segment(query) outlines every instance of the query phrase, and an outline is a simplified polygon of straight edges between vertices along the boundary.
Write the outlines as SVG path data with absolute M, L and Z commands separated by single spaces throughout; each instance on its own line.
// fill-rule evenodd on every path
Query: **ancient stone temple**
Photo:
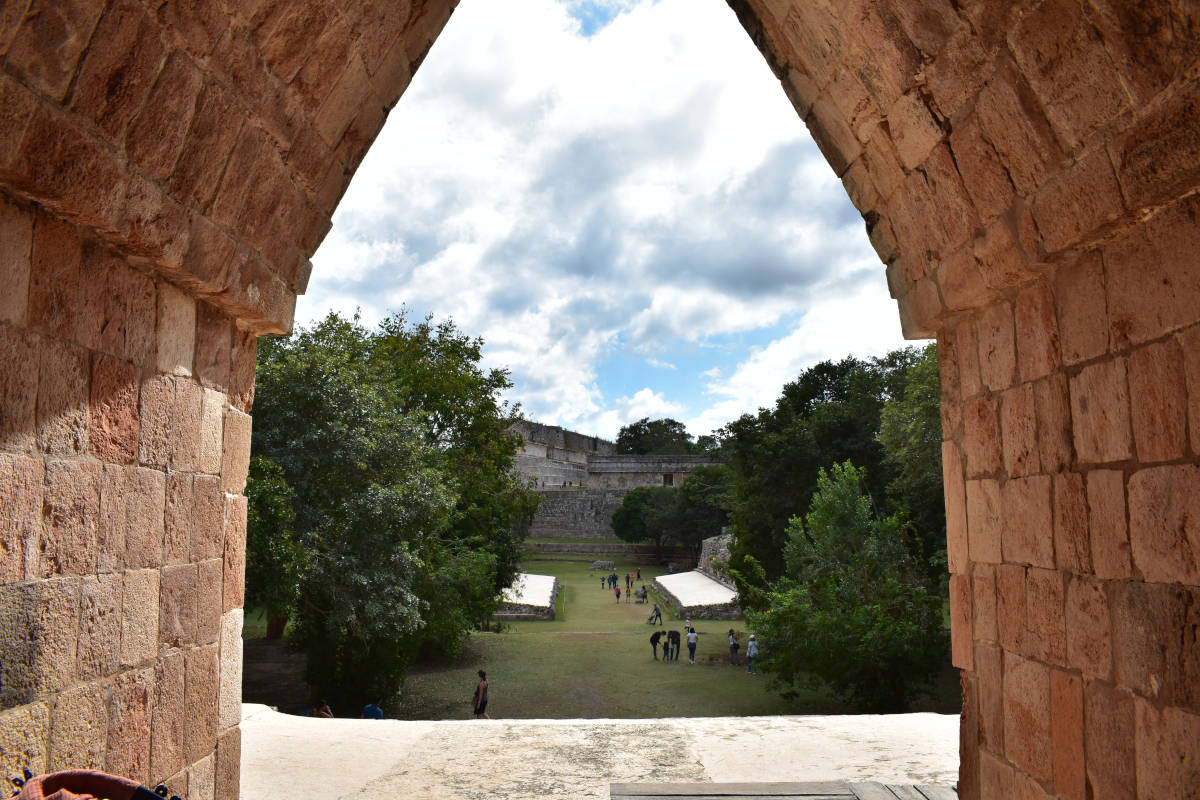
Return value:
M 961 797 L 1179 798 L 1200 786 L 1200 117 L 1200 8 L 1189 0 L 730 0 L 866 221 L 908 336 L 939 339 L 955 663 L 963 672 Z M 287 331 L 314 252 L 351 174 L 455 5 L 454 0 L 110 0 L 4 0 L 0 15 L 0 772 L 92 765 L 201 799 L 238 797 L 238 698 L 247 462 L 256 335 Z

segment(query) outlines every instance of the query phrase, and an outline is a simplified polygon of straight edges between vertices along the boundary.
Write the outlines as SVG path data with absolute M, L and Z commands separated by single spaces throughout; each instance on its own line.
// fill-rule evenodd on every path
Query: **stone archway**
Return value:
M 1200 500 L 1200 110 L 1200 9 L 1177 1 L 730 0 L 866 220 L 909 336 L 937 336 L 941 346 L 954 661 L 963 671 L 961 796 L 1171 797 L 1200 782 Z M 221 798 L 237 797 L 241 601 L 254 335 L 285 331 L 335 204 L 382 122 L 456 4 L 453 0 L 183 3 L 172 0 L 20 0 L 0 5 L 0 698 L 0 768 L 92 766 Z

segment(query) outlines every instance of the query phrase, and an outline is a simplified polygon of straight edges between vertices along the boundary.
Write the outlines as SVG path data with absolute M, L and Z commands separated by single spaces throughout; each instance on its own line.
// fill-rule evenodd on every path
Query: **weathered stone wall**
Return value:
M 611 522 L 613 513 L 621 504 L 627 490 L 613 489 L 588 489 L 550 489 L 540 491 L 543 501 L 528 533 L 531 538 L 548 537 L 610 538 L 615 542 L 620 542 L 613 533 Z
M 735 584 L 722 565 L 727 565 L 730 558 L 731 534 L 723 534 L 702 540 L 701 552 L 696 569 L 730 588 L 736 588 Z
M 1200 566 L 1197 562 L 1200 483 L 1200 71 L 1200 11 L 1193 2 L 1090 0 L 729 0 L 865 219 L 908 336 L 939 338 L 955 664 L 963 669 L 961 797 L 1184 797 L 1200 783 Z M 92 764 L 148 780 L 184 771 L 189 797 L 237 797 L 235 717 L 221 691 L 238 617 L 253 334 L 286 331 L 313 252 L 354 169 L 455 4 L 452 0 L 245 2 L 25 0 L 0 4 L 0 279 L 0 516 L 4 688 L 0 696 L 0 767 Z M 220 465 L 211 454 L 220 418 Z

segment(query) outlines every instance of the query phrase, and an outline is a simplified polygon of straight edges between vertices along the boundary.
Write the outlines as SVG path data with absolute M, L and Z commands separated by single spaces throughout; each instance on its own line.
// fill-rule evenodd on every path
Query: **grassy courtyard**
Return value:
M 654 661 L 648 639 L 654 629 L 645 622 L 652 606 L 625 602 L 623 575 L 636 569 L 632 563 L 615 562 L 624 595 L 619 605 L 610 590 L 600 588 L 601 573 L 589 571 L 590 562 L 548 559 L 523 562 L 526 572 L 556 575 L 562 584 L 555 621 L 514 623 L 502 634 L 474 634 L 466 653 L 454 664 L 428 664 L 410 673 L 401 702 L 387 711 L 389 716 L 412 719 L 467 719 L 478 668 L 487 670 L 490 684 L 490 716 L 506 718 L 647 718 L 681 716 L 745 716 L 804 713 L 827 714 L 850 710 L 821 692 L 813 690 L 790 702 L 765 688 L 766 678 L 729 665 L 727 635 L 730 626 L 739 631 L 743 654 L 748 631 L 742 621 L 692 619 L 700 635 L 695 666 L 688 664 L 685 643 L 678 662 Z M 956 713 L 957 688 L 950 675 L 948 685 L 939 687 L 939 696 L 920 709 Z M 684 628 L 663 603 L 665 630 Z M 643 568 L 643 579 L 647 587 L 662 570 Z

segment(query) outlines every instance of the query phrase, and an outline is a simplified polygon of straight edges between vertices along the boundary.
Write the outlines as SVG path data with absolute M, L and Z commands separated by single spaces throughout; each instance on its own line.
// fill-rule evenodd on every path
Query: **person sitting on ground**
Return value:
M 328 704 L 324 699 L 320 699 L 315 708 L 313 714 L 314 717 L 332 719 L 334 716 Z
M 361 716 L 362 719 L 371 719 L 382 720 L 384 716 L 382 708 L 382 698 L 364 705 Z

